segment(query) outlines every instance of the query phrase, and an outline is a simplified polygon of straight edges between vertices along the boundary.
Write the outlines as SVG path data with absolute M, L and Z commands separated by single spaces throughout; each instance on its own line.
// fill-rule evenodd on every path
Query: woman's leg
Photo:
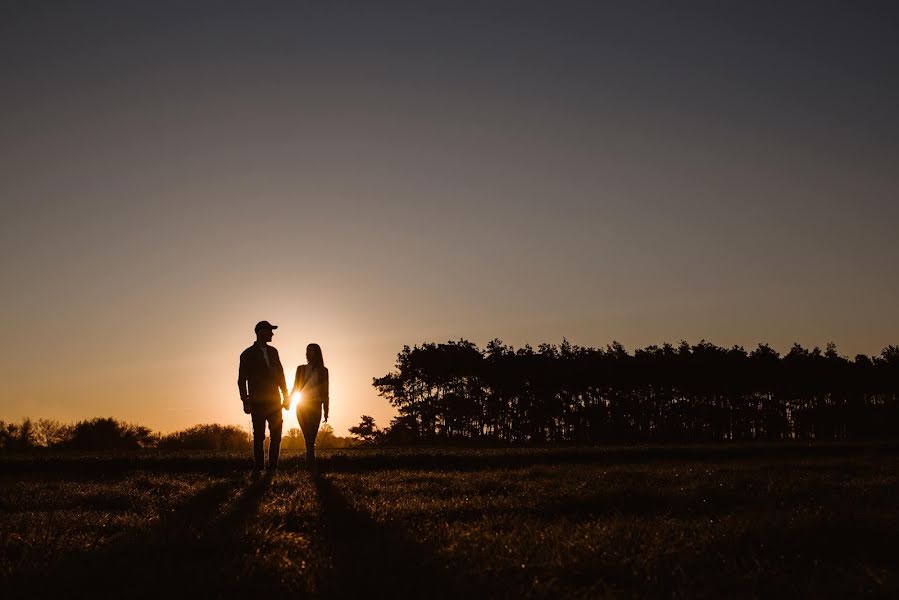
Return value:
M 306 463 L 308 469 L 314 470 L 315 464 L 314 446 L 321 419 L 321 411 L 298 411 L 298 420 L 303 432 L 306 449 Z

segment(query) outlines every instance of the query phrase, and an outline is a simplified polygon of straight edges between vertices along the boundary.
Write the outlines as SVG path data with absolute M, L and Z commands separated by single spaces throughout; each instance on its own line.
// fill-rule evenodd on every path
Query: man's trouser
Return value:
M 252 414 L 254 459 L 256 468 L 261 469 L 265 467 L 264 449 L 265 431 L 266 421 L 268 423 L 271 440 L 269 450 L 269 469 L 277 468 L 279 456 L 283 421 L 281 409 L 279 408 L 271 413 L 265 414 L 254 412 Z

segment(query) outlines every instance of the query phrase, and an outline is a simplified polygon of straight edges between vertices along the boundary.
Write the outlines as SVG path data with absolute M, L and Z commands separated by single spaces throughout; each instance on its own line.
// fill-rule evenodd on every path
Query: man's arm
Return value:
M 289 393 L 286 385 L 286 381 L 282 364 L 281 365 L 280 357 L 276 349 L 274 349 L 275 361 L 277 366 L 278 386 L 282 392 L 284 401 L 289 403 Z
M 245 404 L 248 400 L 247 382 L 248 378 L 247 367 L 244 354 L 241 354 L 240 358 L 238 378 L 237 383 L 239 391 L 239 395 L 242 402 Z

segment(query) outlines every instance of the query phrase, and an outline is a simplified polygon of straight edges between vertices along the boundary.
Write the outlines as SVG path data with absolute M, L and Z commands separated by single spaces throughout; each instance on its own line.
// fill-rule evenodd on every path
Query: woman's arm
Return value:
M 323 404 L 324 420 L 327 421 L 329 413 L 329 377 L 327 367 L 324 371 L 324 379 L 322 393 L 323 398 L 322 399 Z
M 297 368 L 293 388 L 291 392 L 291 396 L 295 392 L 301 389 L 300 383 L 301 377 L 301 370 L 304 365 L 299 365 Z

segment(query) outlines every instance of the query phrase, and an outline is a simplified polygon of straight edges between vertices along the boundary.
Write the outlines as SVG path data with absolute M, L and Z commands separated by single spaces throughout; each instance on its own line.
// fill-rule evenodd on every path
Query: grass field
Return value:
M 324 455 L 321 476 L 314 480 L 300 470 L 299 459 L 289 456 L 274 479 L 252 479 L 246 457 L 226 454 L 39 455 L 6 457 L 0 461 L 0 584 L 3 598 L 90 595 L 95 597 L 238 596 L 261 593 L 333 597 L 642 597 L 899 596 L 899 445 L 645 447 L 543 450 L 360 450 Z

